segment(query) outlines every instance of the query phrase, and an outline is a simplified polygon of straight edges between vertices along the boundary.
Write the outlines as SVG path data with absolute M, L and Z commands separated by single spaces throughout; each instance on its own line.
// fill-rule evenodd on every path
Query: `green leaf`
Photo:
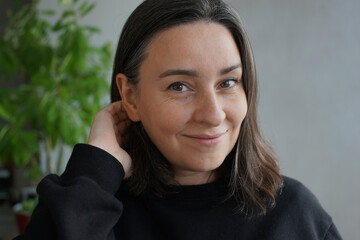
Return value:
M 78 9 L 79 12 L 83 12 L 87 7 L 88 6 L 88 2 L 86 1 L 84 1 L 80 6 Z
M 52 30 L 56 32 L 57 31 L 62 30 L 63 26 L 64 26 L 63 21 L 62 19 L 59 19 L 55 24 L 52 29 Z
M 56 12 L 53 10 L 42 10 L 40 13 L 44 15 L 50 16 L 54 16 Z
M 31 78 L 31 83 L 35 85 L 41 86 L 45 86 L 46 88 L 51 86 L 51 81 L 49 81 L 50 77 L 48 73 L 46 72 L 36 72 Z
M 60 87 L 59 92 L 60 98 L 63 102 L 64 101 L 69 98 L 68 96 L 68 92 L 65 87 Z
M 25 144 L 23 145 L 27 147 L 25 149 L 29 152 L 34 152 L 38 150 L 38 147 L 37 138 L 36 134 L 32 132 L 28 132 L 24 131 L 22 135 L 23 140 Z
M 0 45 L 1 43 L 0 52 L 0 76 L 4 75 L 10 80 L 12 80 L 12 76 L 15 72 L 19 73 L 19 62 L 15 54 L 16 53 L 11 50 L 13 48 L 12 44 L 1 40 Z
M 38 202 L 38 198 L 34 198 L 36 199 L 29 199 L 25 201 L 22 202 L 22 209 L 20 211 L 21 213 L 28 214 L 30 216 L 33 211 L 35 208 Z
M 101 31 L 98 27 L 90 26 L 84 26 L 83 28 L 88 31 L 92 33 L 101 33 Z
M 80 9 L 81 15 L 81 17 L 84 17 L 85 16 L 93 10 L 96 5 L 97 4 L 93 3 L 89 5 L 90 6 L 84 7 L 81 11 Z
M 7 138 L 6 140 L 6 136 L 10 128 L 8 127 L 10 126 L 2 126 L 0 132 L 0 149 L 1 149 L 7 144 L 8 140 Z
M 7 110 L 1 105 L 0 106 L 0 117 L 8 121 L 12 120 L 11 119 L 11 117 Z
M 25 5 L 23 6 L 13 15 L 15 19 L 20 19 L 24 17 L 29 11 L 30 7 L 29 5 Z
M 57 116 L 57 109 L 55 105 L 51 105 L 48 111 L 47 118 L 47 122 L 48 120 L 49 125 L 55 125 L 55 123 Z
M 21 166 L 22 161 L 21 160 L 21 156 L 18 155 L 20 154 L 15 154 L 12 156 L 13 162 L 14 162 L 16 166 Z
M 40 179 L 43 175 L 42 171 L 38 165 L 33 165 L 35 166 L 31 166 L 30 173 L 31 178 L 34 179 Z
M 64 19 L 69 16 L 75 16 L 76 14 L 77 13 L 73 10 L 68 10 L 64 11 L 61 17 L 61 19 Z
M 59 4 L 65 7 L 67 6 L 71 6 L 69 5 L 73 4 L 72 0 L 58 0 Z
M 73 55 L 73 53 L 72 52 L 68 52 L 61 64 L 59 68 L 59 73 L 61 73 L 67 71 L 71 66 Z
M 54 133 L 50 136 L 51 140 L 51 147 L 53 150 L 56 146 L 57 144 L 57 140 L 58 141 L 60 137 L 58 133 Z
M 16 121 L 15 120 L 14 124 L 18 129 L 22 129 L 24 125 L 28 120 L 26 115 L 24 114 L 19 115 L 21 116 L 17 116 Z

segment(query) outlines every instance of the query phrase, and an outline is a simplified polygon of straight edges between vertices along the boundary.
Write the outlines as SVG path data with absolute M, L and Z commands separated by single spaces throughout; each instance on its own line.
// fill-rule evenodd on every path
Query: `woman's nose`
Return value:
M 194 121 L 211 126 L 219 126 L 225 119 L 226 115 L 224 111 L 223 112 L 223 108 L 220 97 L 214 92 L 208 92 L 210 93 L 205 93 L 199 96 L 198 97 L 197 101 L 195 101 L 195 109 L 193 117 Z

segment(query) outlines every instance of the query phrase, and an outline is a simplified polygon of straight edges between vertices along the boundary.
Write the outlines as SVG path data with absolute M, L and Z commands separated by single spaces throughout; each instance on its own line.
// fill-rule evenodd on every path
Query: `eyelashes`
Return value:
M 174 91 L 175 92 L 184 92 L 188 90 L 189 90 L 189 89 L 185 83 L 181 82 L 175 82 L 171 84 L 170 84 L 167 89 L 170 90 Z
M 242 82 L 241 81 L 240 79 L 232 78 L 227 78 L 229 79 L 222 80 L 218 85 L 216 88 L 219 89 L 229 89 L 234 87 L 238 84 Z M 180 92 L 178 93 L 185 92 L 191 90 L 191 89 L 187 84 L 187 83 L 182 82 L 178 81 L 180 82 L 175 82 L 171 84 L 166 89 L 175 92 Z
M 224 88 L 224 89 L 233 87 L 238 83 L 239 83 L 241 82 L 237 79 L 232 78 L 230 79 L 226 79 L 220 82 L 219 86 L 220 88 Z

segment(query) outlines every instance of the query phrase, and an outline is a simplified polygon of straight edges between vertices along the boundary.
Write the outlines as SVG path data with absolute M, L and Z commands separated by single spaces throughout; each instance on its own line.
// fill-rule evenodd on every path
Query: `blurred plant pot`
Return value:
M 13 209 L 15 216 L 19 231 L 20 234 L 23 234 L 26 226 L 30 217 L 30 214 L 28 213 L 23 212 L 23 205 L 22 203 L 18 203 L 13 206 Z
M 23 234 L 26 226 L 32 213 L 36 206 L 38 202 L 38 197 L 36 196 L 37 197 L 27 199 L 21 202 L 16 204 L 13 206 L 13 210 L 15 215 L 16 221 L 18 225 L 19 233 L 22 234 Z

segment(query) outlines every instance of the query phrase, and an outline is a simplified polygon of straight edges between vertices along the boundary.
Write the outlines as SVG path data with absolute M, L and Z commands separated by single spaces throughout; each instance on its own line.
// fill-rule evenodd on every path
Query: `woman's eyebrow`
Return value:
M 198 72 L 194 70 L 178 69 L 171 69 L 164 72 L 159 75 L 159 78 L 163 78 L 168 76 L 177 75 L 183 75 L 193 77 L 197 77 L 199 76 Z M 237 63 L 237 64 L 231 66 L 223 69 L 219 72 L 219 75 L 224 75 L 238 68 L 240 68 L 242 67 L 241 63 Z
M 197 77 L 198 75 L 198 73 L 197 72 L 193 70 L 177 69 L 171 69 L 169 70 L 168 70 L 164 72 L 159 75 L 159 78 L 162 78 L 173 75 L 183 75 L 193 77 Z
M 237 63 L 239 64 L 236 64 L 221 70 L 219 75 L 224 75 L 238 68 L 241 68 L 242 67 L 241 63 Z

